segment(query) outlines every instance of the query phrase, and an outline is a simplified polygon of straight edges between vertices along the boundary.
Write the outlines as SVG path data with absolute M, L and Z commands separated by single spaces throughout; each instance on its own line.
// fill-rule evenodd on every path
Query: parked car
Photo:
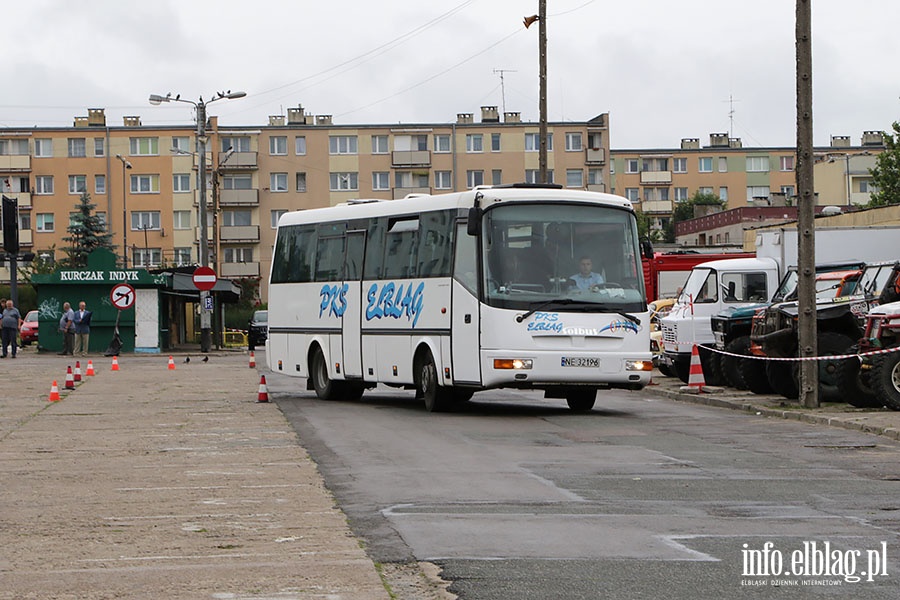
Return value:
M 38 318 L 39 314 L 38 310 L 30 310 L 25 316 L 20 331 L 20 340 L 22 346 L 26 346 L 33 342 L 38 342 Z
M 268 315 L 267 310 L 259 310 L 254 312 L 248 324 L 248 346 L 250 350 L 254 350 L 257 345 L 264 344 L 267 339 L 268 329 Z

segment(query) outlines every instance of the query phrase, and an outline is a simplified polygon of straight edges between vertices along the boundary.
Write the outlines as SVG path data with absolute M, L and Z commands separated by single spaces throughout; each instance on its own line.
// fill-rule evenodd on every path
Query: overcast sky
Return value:
M 247 98 L 217 101 L 207 109 L 223 125 L 259 125 L 299 104 L 312 114 L 332 114 L 336 124 L 447 123 L 463 112 L 479 113 L 485 104 L 520 112 L 524 121 L 538 121 L 538 26 L 525 30 L 522 17 L 538 12 L 538 0 L 324 0 L 155 0 L 149 3 L 117 0 L 28 0 L 4 5 L 5 36 L 0 37 L 0 127 L 71 126 L 74 116 L 87 116 L 87 108 L 106 108 L 107 124 L 122 125 L 122 115 L 139 115 L 144 125 L 191 124 L 193 107 L 180 102 L 151 107 L 147 96 L 170 92 L 195 101 L 229 89 L 246 91 Z M 728 132 L 748 146 L 792 146 L 795 142 L 795 0 L 669 0 L 548 0 L 548 118 L 552 121 L 582 121 L 609 112 L 612 148 L 672 148 L 684 137 L 698 137 L 705 144 L 711 132 Z M 900 19 L 898 0 L 813 0 L 814 143 L 827 146 L 832 135 L 848 135 L 857 145 L 864 130 L 888 130 L 900 116 L 900 37 L 893 32 Z

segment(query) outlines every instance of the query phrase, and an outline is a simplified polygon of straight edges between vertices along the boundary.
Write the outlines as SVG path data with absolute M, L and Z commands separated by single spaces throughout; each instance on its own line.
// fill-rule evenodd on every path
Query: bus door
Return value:
M 453 279 L 452 286 L 451 350 L 452 362 L 452 377 L 455 383 L 481 383 L 480 362 L 480 305 L 478 299 L 478 278 L 476 237 L 467 234 L 465 221 L 457 224 Z
M 361 321 L 364 308 L 361 286 L 363 263 L 366 241 L 366 230 L 361 230 L 346 231 L 346 241 L 344 263 L 344 282 L 348 286 L 346 294 L 347 308 L 342 317 L 343 359 L 344 376 L 349 378 L 362 377 Z

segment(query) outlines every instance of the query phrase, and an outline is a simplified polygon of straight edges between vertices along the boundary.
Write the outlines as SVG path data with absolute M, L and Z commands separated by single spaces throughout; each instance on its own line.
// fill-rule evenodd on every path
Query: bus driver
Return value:
M 579 264 L 579 272 L 569 277 L 569 284 L 570 290 L 583 290 L 585 291 L 594 289 L 599 285 L 605 282 L 604 277 L 600 274 L 596 273 L 592 271 L 592 259 L 588 256 L 581 256 Z

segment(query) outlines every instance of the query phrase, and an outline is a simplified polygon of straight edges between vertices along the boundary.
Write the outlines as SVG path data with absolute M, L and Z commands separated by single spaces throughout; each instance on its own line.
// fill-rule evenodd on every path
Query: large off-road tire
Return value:
M 816 361 L 818 369 L 818 397 L 821 402 L 838 402 L 843 400 L 838 384 L 838 373 L 842 359 L 821 359 Z M 824 357 L 847 354 L 851 346 L 855 344 L 856 340 L 844 334 L 828 331 L 822 331 L 817 333 L 817 356 Z M 799 391 L 799 362 L 794 363 L 796 379 Z
M 786 361 L 773 361 L 767 361 L 766 368 L 766 377 L 773 391 L 789 399 L 796 400 L 799 396 L 799 391 L 793 371 L 794 371 L 792 362 Z
M 900 351 L 896 351 L 881 356 L 877 356 L 873 361 L 870 381 L 874 392 L 883 405 L 894 410 L 900 410 Z
M 770 394 L 774 391 L 768 380 L 766 367 L 769 362 L 763 359 L 749 358 L 740 360 L 739 367 L 742 377 L 747 385 L 749 390 L 755 394 Z
M 705 346 L 699 346 L 698 351 L 700 356 L 704 379 L 705 384 L 711 386 L 720 386 L 725 384 L 721 371 L 721 359 L 722 355 L 712 349 Z
M 858 408 L 875 408 L 883 406 L 881 400 L 877 398 L 874 391 L 869 383 L 870 376 L 862 377 L 861 363 L 858 358 L 842 359 L 838 365 L 836 373 L 836 383 L 842 400 Z M 846 354 L 858 354 L 858 345 L 855 344 L 846 350 Z
M 676 358 L 673 362 L 673 367 L 674 375 L 687 385 L 689 379 L 690 365 L 690 360 L 681 360 Z
M 586 412 L 592 409 L 596 400 L 597 390 L 593 388 L 580 389 L 572 390 L 566 393 L 566 400 L 569 407 L 572 411 L 579 412 Z
M 657 363 L 657 368 L 662 375 L 668 377 L 673 377 L 677 376 L 673 372 L 668 365 L 662 362 Z
M 732 340 L 726 344 L 725 351 L 729 353 L 721 356 L 720 364 L 722 375 L 726 383 L 730 386 L 740 390 L 747 390 L 749 387 L 744 378 L 741 368 L 741 363 L 745 360 L 737 356 L 731 356 L 731 354 L 744 355 L 748 355 L 750 344 L 749 336 L 742 336 Z
M 430 412 L 443 412 L 449 410 L 453 403 L 453 393 L 452 388 L 440 386 L 438 380 L 438 372 L 433 358 L 430 352 L 426 352 L 418 362 L 416 387 L 424 402 L 426 410 Z

